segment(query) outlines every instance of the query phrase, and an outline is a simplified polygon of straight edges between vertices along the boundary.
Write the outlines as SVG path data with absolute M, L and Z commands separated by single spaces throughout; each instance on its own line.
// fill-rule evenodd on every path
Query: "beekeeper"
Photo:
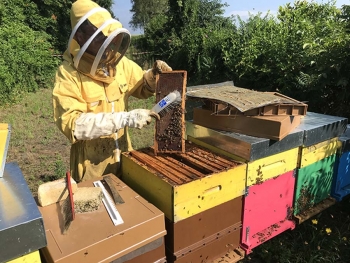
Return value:
M 79 0 L 73 3 L 71 10 L 71 22 L 72 30 L 62 64 L 57 70 L 53 92 L 53 99 L 54 119 L 57 126 L 71 142 L 70 165 L 70 171 L 73 178 L 77 181 L 84 181 L 110 173 L 116 174 L 119 168 L 121 151 L 128 151 L 132 149 L 127 128 L 141 128 L 151 122 L 152 113 L 146 109 L 136 109 L 128 112 L 128 98 L 132 96 L 141 99 L 145 99 L 153 95 L 155 91 L 155 74 L 173 70 L 163 61 L 156 61 L 152 69 L 145 71 L 134 62 L 124 57 L 129 46 L 131 37 L 129 31 L 122 27 L 120 22 L 112 18 L 109 12 L 91 0 Z

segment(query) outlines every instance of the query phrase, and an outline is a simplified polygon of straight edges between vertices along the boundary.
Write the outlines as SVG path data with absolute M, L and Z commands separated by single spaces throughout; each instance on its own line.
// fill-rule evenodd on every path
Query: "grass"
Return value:
M 25 94 L 22 102 L 11 106 L 1 107 L 0 114 L 0 118 L 1 122 L 11 124 L 11 135 L 7 159 L 7 162 L 17 162 L 21 169 L 23 174 L 27 181 L 30 191 L 36 196 L 38 186 L 42 183 L 64 177 L 66 172 L 69 168 L 70 143 L 66 137 L 58 130 L 53 121 L 53 117 L 52 102 L 51 98 L 52 90 L 48 89 L 44 89 L 34 93 Z M 141 130 L 135 129 L 130 131 L 130 135 L 134 138 L 133 144 L 134 148 L 150 146 L 153 142 L 153 136 L 154 128 L 150 125 Z M 131 98 L 129 108 L 152 108 L 154 101 L 154 97 L 147 100 L 138 100 Z
M 69 166 L 69 157 L 70 145 L 68 141 L 58 130 L 53 122 L 53 117 L 51 99 L 51 90 L 47 89 L 25 96 L 21 103 L 8 107 L 0 108 L 0 122 L 11 123 L 12 130 L 8 154 L 7 162 L 17 162 L 21 169 L 30 189 L 35 197 L 39 185 L 45 182 L 57 179 L 64 176 Z M 285 232 L 255 248 L 241 263 L 256 263 L 260 262 L 283 263 L 345 263 L 350 261 L 350 198 L 345 199 L 298 226 L 294 230 Z M 142 148 L 153 144 L 153 138 L 154 128 L 152 124 L 141 130 L 134 129 L 130 130 L 134 148 Z M 130 99 L 130 109 L 137 108 L 149 108 L 153 107 L 154 97 L 147 100 Z
M 247 256 L 243 262 L 260 262 L 283 263 L 344 263 L 349 262 L 350 256 L 350 199 L 347 198 L 341 202 L 339 202 L 308 220 L 299 225 L 293 230 L 289 230 L 266 242 L 254 249 L 252 254 Z
M 8 153 L 7 162 L 17 162 L 21 169 L 23 174 L 27 181 L 28 185 L 34 196 L 36 195 L 37 189 L 40 184 L 63 176 L 68 168 L 69 156 L 69 142 L 58 130 L 53 123 L 53 119 L 51 97 L 51 90 L 41 90 L 36 93 L 26 94 L 19 104 L 14 105 L 10 107 L 2 108 L 0 114 L 0 121 L 11 124 L 11 135 Z M 58 161 L 62 167 L 60 170 L 55 170 Z

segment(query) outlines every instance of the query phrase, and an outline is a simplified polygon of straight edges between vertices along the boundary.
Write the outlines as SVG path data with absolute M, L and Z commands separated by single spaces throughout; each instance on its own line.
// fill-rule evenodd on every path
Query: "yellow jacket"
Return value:
M 128 99 L 131 95 L 137 98 L 144 99 L 154 95 L 153 91 L 144 83 L 143 76 L 144 72 L 141 67 L 127 58 L 123 57 L 116 67 L 117 74 L 114 79 L 110 84 L 95 80 L 88 76 L 81 73 L 74 68 L 72 59 L 68 48 L 64 55 L 64 60 L 61 66 L 57 70 L 53 92 L 53 99 L 54 119 L 57 126 L 72 144 L 70 158 L 70 168 L 72 177 L 77 181 L 87 180 L 110 173 L 117 174 L 119 163 L 119 153 L 118 148 L 122 151 L 128 151 L 132 148 L 129 136 L 126 128 L 118 130 L 117 134 L 112 134 L 106 137 L 88 140 L 77 140 L 74 136 L 75 120 L 83 113 L 119 112 L 128 110 Z M 82 4 L 86 7 L 86 2 L 94 3 L 90 1 L 78 1 L 74 3 Z

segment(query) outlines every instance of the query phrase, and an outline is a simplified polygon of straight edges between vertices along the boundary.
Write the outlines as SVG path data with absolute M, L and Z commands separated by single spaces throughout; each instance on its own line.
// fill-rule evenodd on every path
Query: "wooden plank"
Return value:
M 178 160 L 172 157 L 170 153 L 166 153 L 157 155 L 158 156 L 154 155 L 154 148 L 152 152 L 151 149 L 152 148 L 146 148 L 142 150 L 145 153 L 152 156 L 158 160 L 160 160 L 164 162 L 171 162 L 173 167 L 175 164 L 176 168 L 175 169 L 180 170 L 190 178 L 194 180 L 205 176 L 204 174 L 183 163 L 181 160 Z
M 199 177 L 203 177 L 206 176 L 202 173 L 182 163 L 181 162 L 180 166 L 194 175 Z M 165 159 L 171 162 L 175 163 L 179 162 L 179 161 L 169 156 L 166 156 Z
M 210 157 L 206 156 L 202 156 L 195 154 L 191 152 L 190 152 L 186 154 L 188 155 L 188 156 L 193 158 L 201 162 L 205 163 L 205 165 L 211 166 L 214 170 L 212 171 L 215 171 L 215 169 L 220 170 L 226 169 L 225 168 L 225 167 L 218 164 L 215 164 Z
M 189 162 L 193 165 L 197 167 L 199 169 L 201 169 L 210 173 L 214 173 L 219 171 L 219 170 L 214 168 L 199 160 L 190 156 L 189 157 L 189 153 L 185 154 L 176 154 L 176 156 L 182 157 L 184 162 L 188 161 Z
M 131 156 L 135 158 L 139 161 L 144 163 L 149 167 L 171 180 L 177 184 L 181 184 L 184 182 L 177 177 L 175 176 L 170 172 L 166 170 L 168 169 L 164 169 L 164 166 L 155 163 L 153 159 L 149 158 L 149 156 L 143 153 L 135 151 L 131 151 L 133 152 L 130 152 Z
M 219 164 L 225 167 L 230 166 L 230 167 L 233 166 L 237 165 L 236 163 L 226 159 L 216 154 L 210 153 L 212 152 L 205 151 L 197 147 L 198 155 L 202 155 L 207 156 L 209 157 L 207 158 L 214 159 L 216 163 L 221 163 Z

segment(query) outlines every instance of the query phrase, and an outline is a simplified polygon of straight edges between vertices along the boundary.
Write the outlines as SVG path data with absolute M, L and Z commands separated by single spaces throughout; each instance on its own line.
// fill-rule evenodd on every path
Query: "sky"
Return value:
M 292 3 L 295 1 L 293 0 L 288 1 L 284 0 L 271 0 L 267 1 L 257 0 L 221 0 L 221 4 L 226 2 L 229 6 L 225 10 L 225 16 L 235 15 L 239 15 L 243 19 L 247 18 L 249 13 L 253 14 L 257 14 L 259 12 L 265 13 L 269 12 L 273 14 L 277 12 L 279 6 L 283 6 L 288 3 Z M 132 15 L 130 11 L 131 7 L 131 1 L 127 0 L 115 0 L 112 9 L 115 16 L 119 19 L 123 26 L 131 32 L 131 34 L 139 34 L 143 32 L 139 30 L 133 30 L 129 25 Z M 335 4 L 339 7 L 345 4 L 350 5 L 350 0 L 337 0 Z M 315 0 L 315 2 L 324 3 L 329 2 L 322 0 Z

